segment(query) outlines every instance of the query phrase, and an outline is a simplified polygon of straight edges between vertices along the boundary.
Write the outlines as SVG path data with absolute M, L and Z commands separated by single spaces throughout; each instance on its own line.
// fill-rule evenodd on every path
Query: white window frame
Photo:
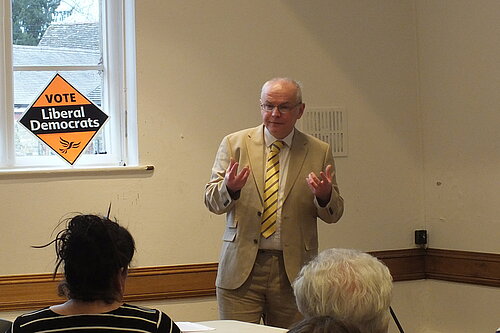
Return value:
M 138 158 L 136 109 L 135 42 L 135 26 L 134 0 L 101 0 L 101 12 L 103 24 L 102 30 L 103 48 L 103 64 L 94 66 L 13 66 L 13 55 L 11 27 L 12 23 L 11 12 L 11 0 L 0 0 L 2 9 L 0 29 L 0 172 L 21 169 L 34 170 L 38 169 L 83 168 L 95 167 L 138 166 Z M 37 156 L 23 157 L 15 156 L 14 137 L 13 86 L 13 71 L 39 71 L 41 70 L 52 70 L 56 71 L 73 70 L 102 70 L 104 74 L 102 108 L 109 116 L 105 126 L 99 131 L 106 131 L 106 138 L 111 140 L 111 150 L 102 155 L 90 155 L 82 154 L 73 166 L 66 162 L 59 156 Z

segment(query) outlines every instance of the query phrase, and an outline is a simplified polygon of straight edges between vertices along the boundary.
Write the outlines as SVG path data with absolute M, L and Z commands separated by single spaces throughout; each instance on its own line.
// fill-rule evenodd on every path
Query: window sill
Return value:
M 0 179 L 25 178 L 53 177 L 58 176 L 95 176 L 112 175 L 152 173 L 154 170 L 154 165 L 142 165 L 138 166 L 121 166 L 103 167 L 69 168 L 38 168 L 8 169 L 0 170 Z

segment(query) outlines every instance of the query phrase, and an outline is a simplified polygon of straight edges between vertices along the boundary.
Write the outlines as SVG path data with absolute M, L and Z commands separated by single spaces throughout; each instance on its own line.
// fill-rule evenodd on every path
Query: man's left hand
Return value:
M 307 184 L 312 192 L 316 197 L 318 199 L 318 203 L 322 206 L 326 205 L 330 200 L 332 189 L 332 180 L 333 174 L 331 165 L 327 165 L 325 172 L 321 171 L 319 177 L 313 172 L 310 173 L 306 179 Z

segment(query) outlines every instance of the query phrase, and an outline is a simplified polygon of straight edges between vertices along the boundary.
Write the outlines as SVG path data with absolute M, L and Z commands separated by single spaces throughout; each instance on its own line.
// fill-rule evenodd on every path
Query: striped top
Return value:
M 99 314 L 63 315 L 58 314 L 47 308 L 21 315 L 16 319 L 10 332 L 14 333 L 43 332 L 49 333 L 60 332 L 136 332 L 140 333 L 157 332 L 180 333 L 180 330 L 174 322 L 164 313 L 158 310 L 135 306 L 128 304 L 125 304 L 110 312 Z

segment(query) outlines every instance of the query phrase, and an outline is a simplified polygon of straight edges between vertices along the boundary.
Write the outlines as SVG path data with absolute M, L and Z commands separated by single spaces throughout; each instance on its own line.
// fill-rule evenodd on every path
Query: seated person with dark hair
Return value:
M 127 304 L 122 301 L 128 269 L 135 250 L 135 242 L 128 230 L 107 218 L 94 215 L 77 215 L 67 221 L 66 229 L 59 232 L 54 241 L 44 246 L 55 243 L 57 259 L 54 276 L 61 265 L 64 270 L 64 279 L 59 286 L 59 294 L 69 299 L 64 303 L 19 316 L 15 321 L 11 329 L 11 333 L 26 332 L 57 332 L 61 331 L 100 332 L 169 332 L 180 333 L 179 327 L 162 311 Z
M 320 317 L 314 317 L 305 319 L 299 322 L 292 326 L 288 333 L 362 333 L 359 329 L 353 326 L 348 324 L 329 316 L 322 316 Z
M 388 268 L 376 258 L 366 253 L 349 249 L 327 249 L 303 267 L 293 285 L 299 311 L 307 318 L 330 316 L 347 324 L 355 326 L 363 333 L 387 333 L 390 314 L 389 310 L 392 290 L 392 278 Z

